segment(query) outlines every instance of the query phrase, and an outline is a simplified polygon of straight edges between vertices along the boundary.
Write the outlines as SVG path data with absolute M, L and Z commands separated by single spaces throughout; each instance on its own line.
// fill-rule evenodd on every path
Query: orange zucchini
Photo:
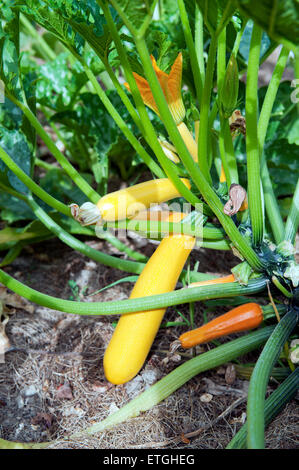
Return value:
M 220 284 L 234 282 L 235 280 L 235 278 L 233 274 L 231 274 L 229 275 L 209 280 L 201 281 L 192 283 L 187 287 L 191 288 L 206 285 Z
M 180 336 L 179 340 L 183 348 L 187 349 L 203 343 L 208 342 L 219 337 L 246 330 L 249 330 L 257 327 L 263 322 L 263 310 L 257 303 L 248 303 L 237 307 L 205 324 L 202 327 L 186 332 Z

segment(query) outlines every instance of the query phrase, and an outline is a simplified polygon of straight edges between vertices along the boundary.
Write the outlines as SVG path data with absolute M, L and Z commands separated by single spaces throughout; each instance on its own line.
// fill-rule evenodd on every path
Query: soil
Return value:
M 179 326 L 160 329 L 145 365 L 137 377 L 127 384 L 118 386 L 109 385 L 104 376 L 102 364 L 103 355 L 113 331 L 112 322 L 116 320 L 115 316 L 82 317 L 51 310 L 28 302 L 18 303 L 18 296 L 14 296 L 15 301 L 6 302 L 10 317 L 6 330 L 11 344 L 24 351 L 13 351 L 6 354 L 4 363 L 0 365 L 0 437 L 11 441 L 40 442 L 57 439 L 49 448 L 127 449 L 131 448 L 212 449 L 225 448 L 246 418 L 246 397 L 249 382 L 235 375 L 234 364 L 226 364 L 219 368 L 196 376 L 163 402 L 141 415 L 111 429 L 83 439 L 65 439 L 73 433 L 101 420 L 128 402 L 150 385 L 188 359 L 180 350 L 175 353 L 170 352 L 171 345 L 186 328 Z M 54 239 L 25 248 L 20 256 L 5 270 L 19 280 L 33 288 L 57 297 L 85 301 L 103 301 L 126 299 L 129 295 L 133 285 L 128 282 L 119 284 L 91 297 L 87 295 L 126 276 L 124 272 L 97 264 Z M 290 449 L 298 447 L 296 424 L 298 420 L 297 402 L 294 398 L 266 430 L 266 448 Z M 191 267 L 199 260 L 199 271 L 222 275 L 227 274 L 232 267 L 240 261 L 229 252 L 216 253 L 210 250 L 202 249 L 193 251 L 190 259 Z M 204 302 L 195 303 L 195 325 L 201 324 L 204 311 L 209 319 L 215 314 L 224 312 L 225 308 L 218 308 L 208 313 Z M 124 256 L 105 242 L 91 239 L 85 241 L 98 249 L 117 256 Z M 150 242 L 141 247 L 138 239 L 128 241 L 130 246 L 150 256 L 156 246 Z M 172 321 L 180 318 L 175 308 L 168 308 L 164 320 Z M 257 355 L 257 351 L 242 358 L 242 362 L 255 362 Z M 278 385 L 277 380 L 271 379 L 266 394 L 273 391 Z M 179 312 L 189 316 L 189 305 L 178 306 Z M 205 351 L 212 346 L 205 345 L 197 349 L 198 353 Z M 193 432 L 193 437 L 186 438 L 189 434 Z

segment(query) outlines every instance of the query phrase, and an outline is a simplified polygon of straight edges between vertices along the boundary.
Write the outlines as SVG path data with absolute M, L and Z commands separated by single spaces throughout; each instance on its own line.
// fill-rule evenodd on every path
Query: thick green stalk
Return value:
M 79 315 L 120 315 L 126 313 L 157 309 L 180 304 L 210 299 L 232 297 L 242 295 L 248 295 L 263 291 L 266 286 L 266 279 L 261 278 L 250 281 L 247 286 L 241 286 L 237 283 L 228 283 L 224 285 L 215 285 L 203 286 L 186 289 L 181 289 L 168 293 L 127 300 L 103 302 L 79 302 L 61 299 L 44 294 L 31 288 L 16 280 L 2 270 L 0 270 L 0 282 L 14 292 L 39 305 L 67 313 Z M 131 271 L 128 268 L 128 272 L 132 272 L 138 273 L 137 270 Z M 139 263 L 127 262 L 136 265 Z M 100 262 L 104 264 L 102 259 Z M 117 267 L 120 269 L 121 265 Z
M 285 240 L 289 240 L 290 241 L 294 244 L 297 231 L 298 231 L 299 223 L 299 180 L 298 180 L 292 202 L 288 217 L 286 223 L 284 237 Z
M 0 158 L 15 175 L 37 196 L 45 202 L 56 210 L 68 216 L 72 215 L 70 214 L 70 208 L 50 195 L 34 182 L 14 161 L 4 150 L 0 145 Z
M 246 89 L 246 100 L 245 104 L 246 116 L 246 137 L 247 169 L 248 195 L 250 216 L 251 220 L 253 235 L 253 241 L 255 245 L 259 245 L 263 239 L 263 228 L 264 222 L 262 204 L 260 172 L 260 161 L 258 137 L 257 127 L 258 113 L 258 80 L 259 62 L 262 34 L 262 30 L 258 25 L 254 24 L 252 32 L 248 62 Z
M 198 102 L 200 103 L 201 101 L 203 85 L 200 69 L 194 43 L 190 26 L 187 12 L 185 7 L 184 0 L 178 0 L 178 5 L 180 13 L 180 17 L 185 38 L 186 44 L 187 44 L 194 81 L 196 92 Z
M 207 203 L 218 218 L 224 229 L 234 245 L 238 250 L 256 270 L 261 270 L 263 265 L 261 261 L 253 250 L 242 236 L 235 225 L 231 218 L 223 213 L 223 205 L 214 191 L 204 176 L 198 165 L 193 160 L 180 136 L 169 110 L 164 96 L 157 78 L 152 66 L 145 41 L 142 39 L 135 39 L 137 48 L 149 83 L 151 87 L 154 98 L 159 107 L 159 111 L 166 127 L 185 167 Z
M 195 5 L 195 50 L 196 52 L 198 65 L 200 70 L 201 80 L 202 84 L 203 84 L 205 80 L 205 76 L 204 53 L 204 42 L 203 44 L 204 32 L 203 17 L 197 3 Z
M 264 416 L 265 396 L 267 385 L 272 369 L 276 362 L 284 345 L 290 334 L 296 325 L 298 320 L 298 315 L 296 311 L 291 309 L 279 322 L 267 342 L 254 368 L 251 378 L 248 392 L 247 415 L 248 428 L 247 441 L 248 448 L 262 449 L 265 445 L 264 438 L 264 434 L 265 420 Z
M 225 77 L 226 65 L 226 29 L 224 28 L 220 34 L 218 38 L 217 57 L 217 82 L 218 96 L 220 96 L 224 81 Z M 220 155 L 223 168 L 228 188 L 230 188 L 232 182 L 228 162 L 226 156 L 225 142 L 224 131 L 224 118 L 220 118 L 219 148 Z
M 221 160 L 226 178 L 227 186 L 229 189 L 232 183 L 238 184 L 239 182 L 237 165 L 230 130 L 228 119 L 221 116 L 220 119 L 220 123 L 221 127 L 219 137 L 219 148 Z
M 198 146 L 199 158 L 198 160 L 199 166 L 203 174 L 207 181 L 211 181 L 209 169 L 208 158 L 208 150 L 209 128 L 209 122 L 210 102 L 211 94 L 213 83 L 213 77 L 214 69 L 217 47 L 217 39 L 216 34 L 212 35 L 209 49 L 205 80 L 203 89 L 202 98 L 200 105 L 200 118 L 199 133 Z
M 228 240 L 210 240 L 204 239 L 206 240 L 197 240 L 196 245 L 198 247 L 200 247 L 208 249 L 220 250 L 227 251 L 232 249 Z
M 286 404 L 288 402 L 295 396 L 298 390 L 299 386 L 299 367 L 297 367 L 284 381 L 270 396 L 265 402 L 265 426 L 268 426 L 275 417 L 279 414 Z M 225 449 L 240 449 L 246 447 L 247 427 L 247 423 L 245 423 L 230 442 Z
M 238 184 L 239 182 L 237 163 L 235 153 L 228 119 L 223 118 L 222 120 L 221 118 L 221 132 L 223 132 L 225 148 L 226 153 L 226 157 L 229 169 L 230 175 L 231 184 L 236 183 L 234 184 Z
M 166 235 L 173 233 L 182 234 L 212 240 L 223 240 L 224 235 L 224 231 L 220 228 L 215 227 L 210 224 L 205 226 L 194 226 L 194 224 L 189 224 L 181 222 L 164 222 L 152 220 L 140 221 L 132 219 L 125 219 L 123 220 L 107 222 L 107 226 L 113 228 L 131 230 L 137 232 L 152 234 L 152 237 L 157 236 Z
M 201 373 L 219 366 L 235 359 L 261 346 L 267 339 L 274 328 L 270 326 L 231 341 L 191 359 L 178 367 L 120 409 L 100 422 L 93 425 L 82 431 L 75 433 L 70 437 L 81 437 L 85 434 L 94 434 L 139 415 L 140 413 L 148 410 L 162 401 L 173 393 L 192 378 Z
M 225 76 L 226 68 L 226 28 L 224 28 L 221 32 L 218 37 L 217 52 L 217 86 L 218 96 L 223 86 Z
M 69 162 L 67 159 L 60 151 L 43 128 L 36 117 L 27 106 L 22 103 L 7 91 L 5 90 L 9 99 L 21 109 L 31 124 L 35 129 L 37 133 L 42 139 L 58 162 L 74 182 L 90 200 L 92 202 L 96 204 L 99 200 L 99 196 L 81 175 L 77 171 Z
M 261 110 L 258 122 L 258 136 L 259 150 L 261 157 L 261 175 L 264 193 L 265 203 L 266 210 L 276 243 L 280 243 L 284 238 L 284 225 L 273 189 L 264 152 L 263 151 L 266 135 L 270 119 L 278 88 L 281 81 L 282 75 L 286 65 L 289 54 L 288 48 L 287 50 L 284 46 L 281 51 L 274 70 L 269 84 L 267 90 Z

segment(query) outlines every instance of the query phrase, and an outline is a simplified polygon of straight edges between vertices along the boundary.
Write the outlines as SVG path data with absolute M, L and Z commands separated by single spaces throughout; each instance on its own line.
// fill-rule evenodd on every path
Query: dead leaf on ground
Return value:
M 10 306 L 15 308 L 27 310 L 26 311 L 31 314 L 34 312 L 34 307 L 30 302 L 25 299 L 14 293 L 9 293 L 7 288 L 3 286 L 0 286 L 0 301 L 2 301 L 5 306 Z
M 56 398 L 61 399 L 68 399 L 72 400 L 73 398 L 73 396 L 71 388 L 68 382 L 65 382 L 65 383 L 58 386 L 56 393 Z
M 45 427 L 49 429 L 51 428 L 53 421 L 53 417 L 51 414 L 43 412 L 39 412 L 41 413 L 37 413 L 36 416 L 32 418 L 31 423 L 33 426 L 37 426 L 37 425 Z

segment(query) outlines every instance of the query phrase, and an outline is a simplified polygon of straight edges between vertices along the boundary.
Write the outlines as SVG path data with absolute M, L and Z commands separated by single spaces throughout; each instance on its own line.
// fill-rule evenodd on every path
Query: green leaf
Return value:
M 121 17 L 128 28 L 135 36 L 143 36 L 152 17 L 157 0 L 111 0 L 113 6 Z
M 253 21 L 249 20 L 246 25 L 243 33 L 239 48 L 239 53 L 243 58 L 246 64 L 248 63 L 251 36 L 252 34 L 252 30 L 254 23 Z M 261 44 L 260 57 L 260 62 L 267 53 L 271 50 L 273 46 L 273 42 L 265 32 L 263 32 Z
M 24 172 L 28 175 L 30 174 L 32 155 L 28 143 L 24 134 L 19 131 L 15 130 L 10 131 L 1 126 L 0 129 L 0 145 L 9 155 Z M 22 193 L 28 194 L 29 192 L 28 188 L 21 182 L 11 170 L 7 169 L 6 165 L 0 159 L 0 172 L 5 173 L 11 186 L 16 190 Z
M 61 40 L 67 47 L 69 46 L 79 54 L 81 54 L 83 50 L 84 40 L 78 33 L 74 31 L 68 23 L 64 19 L 62 15 L 57 12 L 45 2 L 41 0 L 18 0 L 15 2 L 25 16 L 42 26 Z
M 237 0 L 236 3 L 241 12 L 259 24 L 267 33 L 272 39 L 289 47 L 294 48 L 298 48 L 299 26 L 299 4 L 297 0 Z
M 0 216 L 1 220 L 6 221 L 10 224 L 20 220 L 30 220 L 34 218 L 34 214 L 25 202 L 18 199 L 18 198 L 14 197 L 7 193 L 1 192 L 0 195 L 0 210 L 1 208 Z
M 36 93 L 37 101 L 41 104 L 51 108 L 56 111 L 61 111 L 72 107 L 78 93 L 87 80 L 84 70 L 77 60 L 70 69 L 69 60 L 70 55 L 67 51 L 58 55 L 54 61 L 51 61 L 39 67 L 38 72 L 38 80 L 36 86 Z
M 210 32 L 219 32 L 232 16 L 234 14 L 235 8 L 234 2 L 229 0 L 216 0 L 212 2 L 205 0 L 196 0 L 198 6 L 202 13 L 204 21 Z M 186 5 L 193 3 L 192 0 L 187 0 Z
M 56 195 L 54 197 L 62 202 L 71 200 L 79 205 L 79 206 L 86 202 L 86 196 L 82 192 L 73 182 L 69 177 L 69 176 L 57 169 L 54 169 L 47 172 L 44 178 L 40 179 L 39 185 L 46 191 L 50 194 Z M 49 211 L 49 207 L 47 211 Z
M 32 112 L 35 112 L 35 90 L 34 81 L 36 77 L 35 74 L 21 74 L 20 67 L 19 42 L 19 15 L 17 11 L 11 10 L 9 17 L 0 10 L 2 19 L 0 23 L 0 76 L 9 92 L 22 102 L 28 104 Z M 20 128 L 25 135 L 32 151 L 34 151 L 36 139 L 35 131 L 27 118 L 23 116 L 20 123 Z
M 109 55 L 112 38 L 106 22 L 106 20 L 96 1 L 97 0 L 44 0 L 56 14 L 62 16 L 67 23 L 82 37 L 92 46 L 94 50 L 98 52 L 101 57 L 106 57 Z M 119 22 L 119 18 L 111 7 L 112 17 L 117 25 Z

